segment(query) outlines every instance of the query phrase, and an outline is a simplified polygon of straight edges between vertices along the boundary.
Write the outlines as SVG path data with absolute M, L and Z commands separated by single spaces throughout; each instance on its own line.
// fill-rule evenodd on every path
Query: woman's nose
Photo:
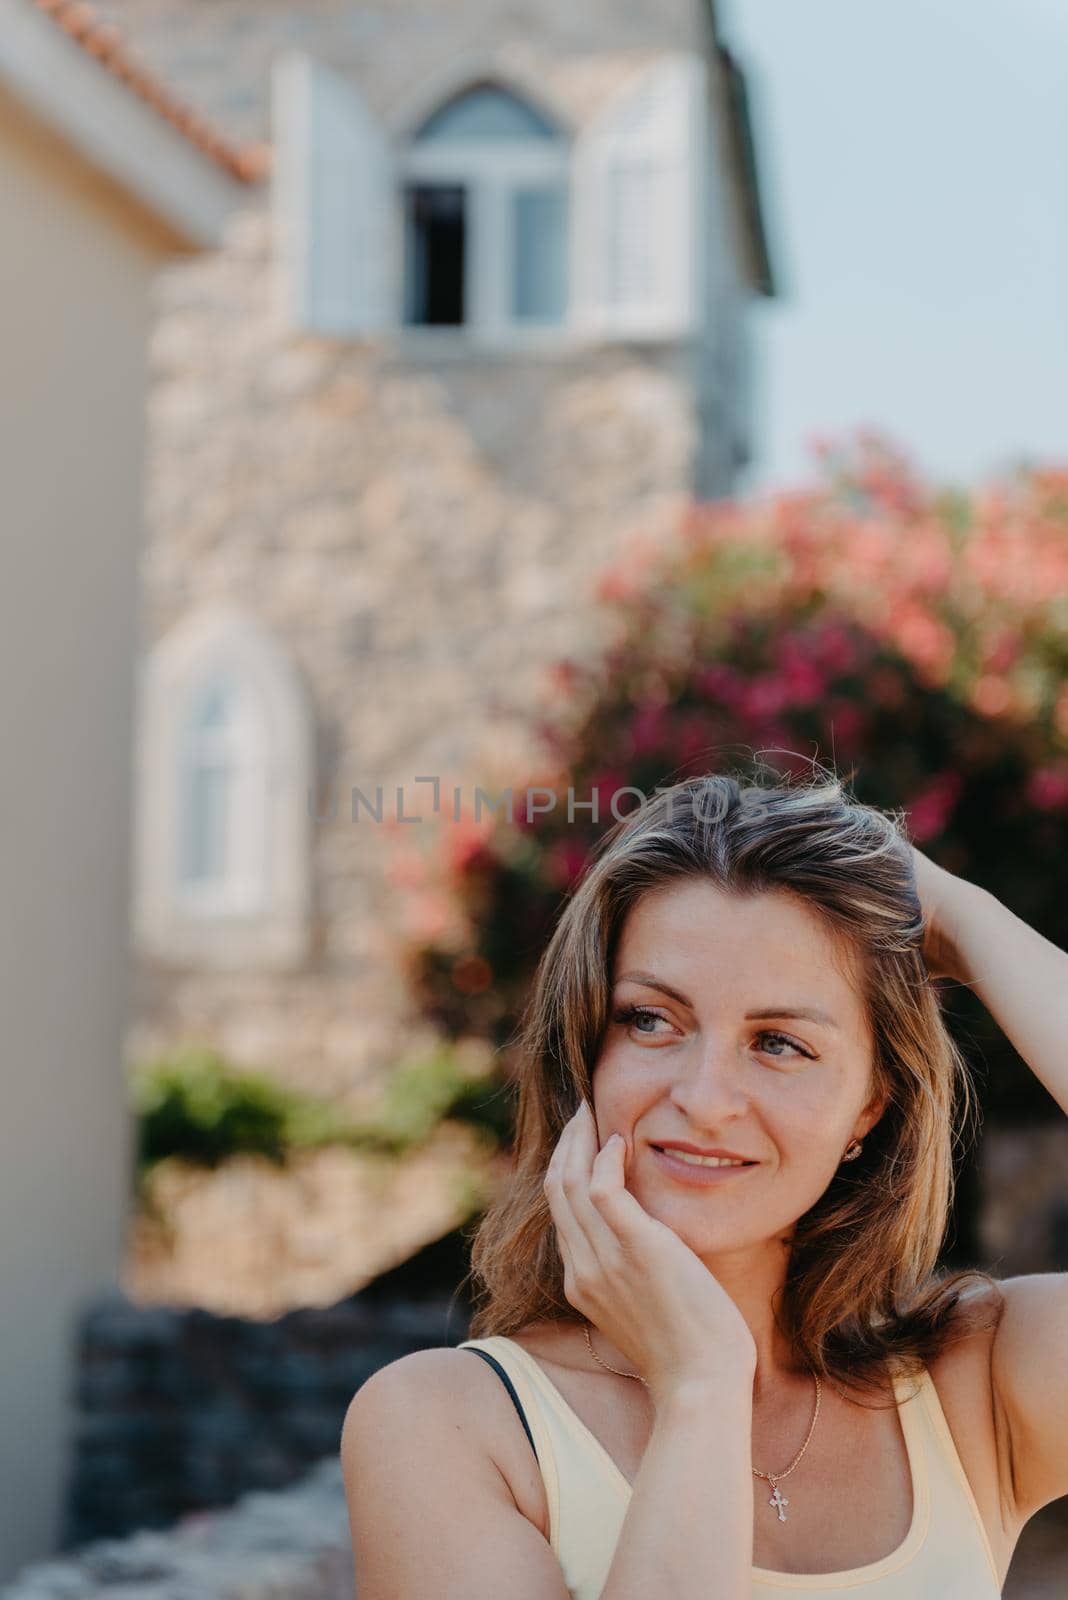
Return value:
M 749 1102 L 742 1080 L 743 1064 L 733 1059 L 725 1048 L 712 1046 L 705 1048 L 676 1079 L 671 1092 L 673 1101 L 695 1125 L 713 1127 L 724 1121 L 736 1119 L 747 1111 Z

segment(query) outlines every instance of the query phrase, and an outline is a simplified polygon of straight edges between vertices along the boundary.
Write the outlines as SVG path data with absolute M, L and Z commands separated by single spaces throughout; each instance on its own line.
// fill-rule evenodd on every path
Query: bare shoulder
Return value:
M 341 1448 L 343 1464 L 359 1446 L 353 1440 L 365 1441 L 386 1432 L 400 1432 L 424 1446 L 430 1441 L 461 1454 L 485 1458 L 486 1465 L 496 1468 L 495 1429 L 485 1426 L 486 1396 L 503 1387 L 482 1361 L 455 1347 L 433 1347 L 412 1352 L 377 1369 L 358 1389 L 348 1407 L 342 1432 Z
M 516 1593 L 515 1572 L 523 1571 L 522 1600 L 561 1600 L 566 1593 L 559 1564 L 543 1534 L 521 1508 L 509 1477 L 509 1427 L 514 1425 L 526 1443 L 503 1385 L 487 1363 L 467 1351 L 444 1347 L 416 1351 L 380 1367 L 352 1396 L 343 1425 L 340 1450 L 361 1600 L 404 1593 L 432 1593 L 480 1600 L 508 1589 Z

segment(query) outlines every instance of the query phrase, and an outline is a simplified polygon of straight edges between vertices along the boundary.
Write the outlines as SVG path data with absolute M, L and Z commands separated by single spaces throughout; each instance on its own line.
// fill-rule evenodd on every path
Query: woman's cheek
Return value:
M 766 1085 L 763 1092 L 752 1096 L 750 1102 L 751 1115 L 761 1124 L 767 1136 L 777 1149 L 779 1166 L 788 1166 L 795 1171 L 820 1167 L 820 1152 L 834 1143 L 830 1133 L 837 1120 L 835 1113 L 823 1103 L 823 1098 L 795 1081 L 780 1080 L 772 1085 Z

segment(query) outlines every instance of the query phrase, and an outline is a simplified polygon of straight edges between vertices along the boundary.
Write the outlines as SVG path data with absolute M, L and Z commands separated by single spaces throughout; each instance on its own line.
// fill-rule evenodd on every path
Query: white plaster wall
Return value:
M 70 1420 L 72 1318 L 83 1297 L 117 1278 L 130 1164 L 130 1125 L 125 1106 L 121 1053 L 127 998 L 127 887 L 136 580 L 141 533 L 142 453 L 148 287 L 161 245 L 100 177 L 92 177 L 0 97 L 0 748 L 4 754 L 0 832 L 0 1293 L 0 1581 L 55 1547 Z

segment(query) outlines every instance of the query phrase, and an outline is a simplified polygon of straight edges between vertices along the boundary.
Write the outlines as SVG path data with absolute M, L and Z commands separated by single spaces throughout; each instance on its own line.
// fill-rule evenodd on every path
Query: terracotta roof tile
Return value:
M 174 127 L 195 146 L 237 180 L 253 185 L 265 176 L 270 166 L 270 146 L 265 144 L 236 144 L 225 136 L 214 124 L 167 88 L 160 78 L 133 55 L 118 30 L 102 22 L 82 0 L 31 0 L 38 10 L 49 15 L 72 40 Z

